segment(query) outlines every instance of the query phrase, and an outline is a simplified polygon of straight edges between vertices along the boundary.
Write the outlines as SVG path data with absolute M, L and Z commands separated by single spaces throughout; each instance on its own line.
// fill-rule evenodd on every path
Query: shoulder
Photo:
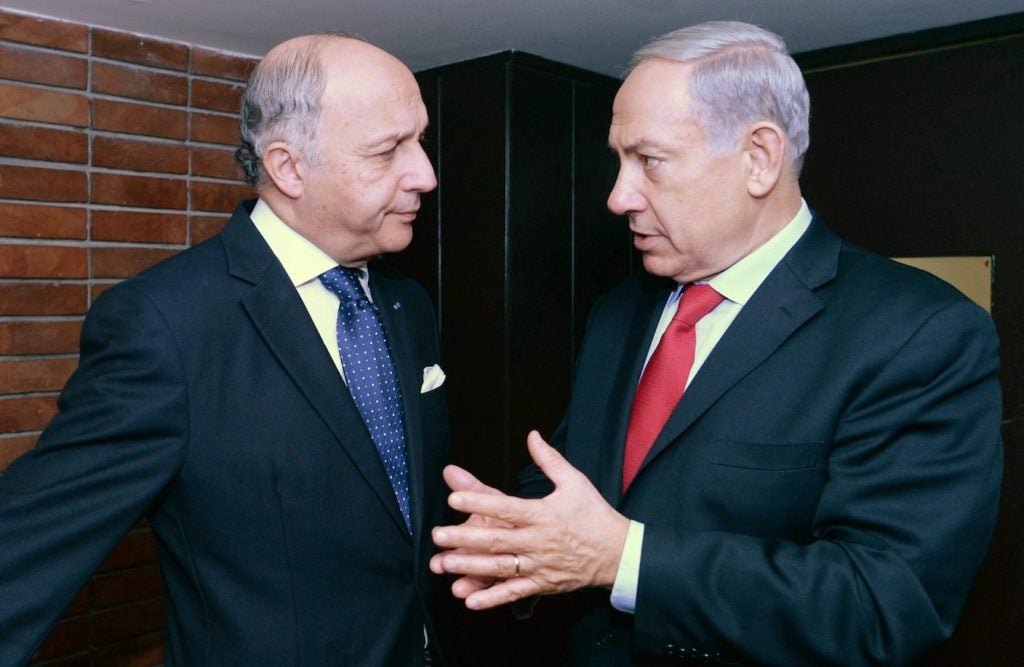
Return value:
M 652 304 L 664 302 L 676 285 L 672 280 L 654 276 L 645 272 L 641 273 L 624 280 L 600 297 L 595 303 L 591 313 L 592 318 L 604 315 L 620 316 L 624 313 L 634 311 L 638 309 L 649 309 Z
M 908 316 L 916 312 L 924 314 L 947 308 L 984 312 L 981 308 L 948 282 L 928 272 L 871 252 L 853 244 L 844 242 L 839 256 L 837 279 L 840 293 L 853 303 L 861 302 L 884 312 L 896 312 Z
M 123 304 L 127 307 L 138 308 L 151 305 L 160 310 L 176 309 L 183 310 L 194 310 L 205 304 L 213 302 L 226 295 L 227 265 L 219 237 L 215 237 L 196 246 L 187 249 L 109 288 L 99 295 L 92 308 L 98 310 L 104 306 Z

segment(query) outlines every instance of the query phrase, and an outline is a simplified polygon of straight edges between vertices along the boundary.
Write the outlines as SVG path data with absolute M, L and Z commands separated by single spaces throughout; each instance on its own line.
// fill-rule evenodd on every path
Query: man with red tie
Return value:
M 901 665 L 915 662 L 951 634 L 990 541 L 997 512 L 1002 465 L 997 338 L 988 314 L 937 278 L 869 253 L 838 238 L 807 208 L 797 180 L 808 143 L 809 98 L 801 73 L 778 36 L 746 23 L 715 22 L 671 32 L 640 49 L 614 103 L 609 143 L 620 159 L 620 172 L 607 204 L 627 218 L 648 274 L 622 283 L 594 306 L 581 350 L 570 405 L 549 446 L 535 431 L 527 439 L 534 465 L 521 475 L 520 498 L 507 497 L 454 466 L 445 470 L 452 507 L 471 516 L 463 525 L 435 527 L 433 540 L 445 550 L 430 561 L 434 571 L 459 574 L 452 591 L 474 610 L 541 595 L 571 592 L 573 616 L 565 663 L 583 665 L 652 665 L 706 662 L 778 665 Z

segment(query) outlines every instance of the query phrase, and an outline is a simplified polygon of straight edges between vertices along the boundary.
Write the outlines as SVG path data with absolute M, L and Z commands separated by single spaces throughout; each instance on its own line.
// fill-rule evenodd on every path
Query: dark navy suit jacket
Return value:
M 990 317 L 943 281 L 844 243 L 817 220 L 753 295 L 694 378 L 626 494 L 621 493 L 622 456 L 632 398 L 653 333 L 672 285 L 647 277 L 620 284 L 594 307 L 582 347 L 570 407 L 552 440 L 622 514 L 646 524 L 635 615 L 620 614 L 610 606 L 608 591 L 586 591 L 576 596 L 569 662 L 582 665 L 675 664 L 684 661 L 820 666 L 912 663 L 951 634 L 991 538 L 997 513 L 1002 465 L 1000 388 L 997 379 L 997 339 Z M 534 467 L 521 476 L 524 496 L 544 494 L 547 483 Z
M 406 529 L 385 471 L 351 398 L 286 273 L 240 206 L 220 235 L 106 291 L 96 302 L 84 324 L 80 365 L 60 395 L 59 412 L 36 446 L 0 476 L 0 666 L 24 663 L 67 604 L 114 545 L 143 516 L 148 516 L 156 536 L 165 590 L 167 663 L 171 665 L 319 665 L 398 666 L 423 664 L 424 626 L 438 649 L 434 583 L 426 562 L 432 551 L 429 528 L 443 521 L 442 469 L 449 449 L 445 389 L 420 393 L 424 368 L 440 362 L 437 332 L 430 302 L 420 286 L 381 265 L 371 264 L 371 288 L 384 320 L 398 370 L 406 418 L 413 534 Z

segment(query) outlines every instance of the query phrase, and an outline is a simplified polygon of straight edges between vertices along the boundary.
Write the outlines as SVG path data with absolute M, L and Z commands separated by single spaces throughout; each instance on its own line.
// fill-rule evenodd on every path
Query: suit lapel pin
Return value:
M 395 302 L 393 305 L 393 309 L 395 310 L 399 310 L 401 307 L 401 303 L 399 302 Z

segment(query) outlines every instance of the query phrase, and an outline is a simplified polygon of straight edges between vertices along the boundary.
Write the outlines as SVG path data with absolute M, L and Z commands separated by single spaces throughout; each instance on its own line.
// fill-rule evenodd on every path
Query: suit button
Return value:
M 614 636 L 612 633 L 607 633 L 599 637 L 595 642 L 597 646 L 602 648 L 610 646 L 613 640 Z

